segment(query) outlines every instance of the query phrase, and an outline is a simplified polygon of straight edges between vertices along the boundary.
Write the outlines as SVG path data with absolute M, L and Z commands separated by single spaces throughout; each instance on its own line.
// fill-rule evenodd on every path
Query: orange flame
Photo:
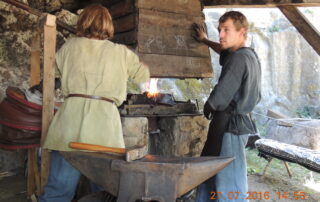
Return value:
M 152 78 L 150 81 L 149 85 L 149 89 L 148 94 L 147 93 L 148 98 L 154 97 L 159 93 L 157 87 L 157 83 L 158 79 Z

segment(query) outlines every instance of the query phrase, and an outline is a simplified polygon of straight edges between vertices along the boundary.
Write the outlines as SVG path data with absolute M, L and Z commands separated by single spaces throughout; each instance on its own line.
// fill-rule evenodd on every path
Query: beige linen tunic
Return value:
M 90 39 L 83 37 L 69 39 L 56 54 L 56 64 L 61 75 L 62 91 L 65 96 L 72 93 L 102 96 L 113 100 L 116 104 L 105 101 L 76 97 L 67 98 L 54 117 L 49 128 L 46 140 L 45 139 L 44 148 L 63 151 L 73 151 L 67 146 L 71 142 L 79 142 L 106 146 L 123 148 L 125 147 L 123 137 L 120 116 L 117 107 L 126 99 L 127 81 L 130 77 L 133 81 L 142 82 L 149 80 L 149 71 L 147 67 L 140 63 L 137 55 L 123 45 L 116 44 L 106 40 L 100 40 Z

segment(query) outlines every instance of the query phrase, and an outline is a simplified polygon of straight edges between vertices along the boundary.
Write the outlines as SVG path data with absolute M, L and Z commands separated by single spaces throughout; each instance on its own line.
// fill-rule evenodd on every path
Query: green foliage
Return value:
M 205 79 L 201 80 L 193 79 L 188 79 L 180 80 L 182 79 L 177 79 L 175 82 L 176 86 L 179 88 L 183 95 L 184 99 L 189 100 L 187 99 L 194 100 L 198 100 L 200 108 L 201 107 L 204 105 L 203 97 L 204 98 L 208 97 L 212 88 L 211 79 Z
M 319 114 L 314 107 L 306 106 L 305 105 L 302 109 L 298 109 L 296 112 L 300 118 L 309 118 L 318 119 L 320 118 Z
M 278 25 L 274 25 L 267 30 L 270 32 L 279 32 L 280 31 L 280 27 Z
M 256 170 L 255 169 L 251 167 L 247 167 L 247 175 L 251 175 L 256 173 Z
M 303 109 L 299 110 L 296 111 L 296 112 L 299 116 L 301 118 L 310 118 L 310 115 L 311 117 L 310 111 L 308 107 L 303 107 Z
M 307 14 L 313 15 L 314 13 L 312 10 L 308 9 L 307 9 L 303 12 Z
M 128 93 L 134 93 L 132 94 L 137 93 L 141 93 L 140 90 L 140 89 L 139 85 L 130 80 L 129 80 L 127 85 L 127 89 Z
M 267 133 L 267 126 L 265 125 L 260 124 L 257 120 L 256 123 L 256 124 L 259 134 L 261 137 L 265 137 Z
M 162 82 L 161 85 L 160 89 L 166 92 L 167 91 L 171 91 L 172 89 L 171 83 L 167 82 Z

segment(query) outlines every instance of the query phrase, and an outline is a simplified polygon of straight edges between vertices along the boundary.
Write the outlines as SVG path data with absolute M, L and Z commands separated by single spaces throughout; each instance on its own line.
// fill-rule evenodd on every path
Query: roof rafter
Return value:
M 249 8 L 264 8 L 269 7 L 288 6 L 309 7 L 320 6 L 320 0 L 202 0 L 203 3 L 206 8 L 214 7 L 225 8 L 231 7 L 236 8 L 246 7 Z
M 278 7 L 281 11 L 287 18 L 298 31 L 306 40 L 316 52 L 320 55 L 320 35 L 316 28 L 315 28 L 295 6 L 280 6 Z

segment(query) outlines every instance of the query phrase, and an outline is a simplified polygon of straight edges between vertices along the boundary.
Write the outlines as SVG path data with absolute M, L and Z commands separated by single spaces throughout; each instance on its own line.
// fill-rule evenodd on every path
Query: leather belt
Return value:
M 79 97 L 91 99 L 100 100 L 106 101 L 114 104 L 114 101 L 110 99 L 100 96 L 93 95 L 79 94 L 69 94 L 67 97 L 67 98 L 72 97 Z

